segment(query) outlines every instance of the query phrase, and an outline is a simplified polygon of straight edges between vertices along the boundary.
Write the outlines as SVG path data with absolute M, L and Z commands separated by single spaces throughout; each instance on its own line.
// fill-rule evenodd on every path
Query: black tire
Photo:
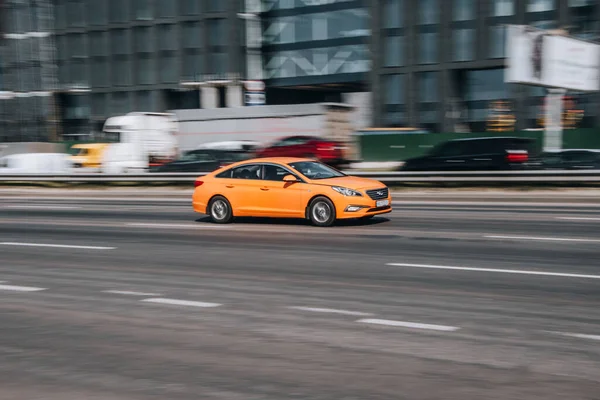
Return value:
M 327 227 L 331 226 L 335 223 L 336 219 L 336 212 L 334 204 L 327 198 L 323 196 L 319 196 L 312 200 L 308 208 L 308 217 L 313 225 L 320 227 Z
M 210 217 L 213 223 L 224 224 L 229 223 L 233 220 L 233 216 L 232 209 L 230 204 L 226 198 L 222 196 L 216 196 L 211 199 L 207 208 L 207 213 Z

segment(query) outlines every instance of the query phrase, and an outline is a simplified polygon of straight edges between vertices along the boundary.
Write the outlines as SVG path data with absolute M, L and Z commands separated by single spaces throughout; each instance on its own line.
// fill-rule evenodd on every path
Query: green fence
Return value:
M 483 137 L 514 136 L 531 138 L 535 139 L 539 149 L 542 149 L 544 132 L 540 130 L 535 130 L 499 133 L 495 132 L 475 133 L 410 133 L 386 132 L 382 131 L 377 132 L 361 131 L 357 132 L 357 138 L 360 145 L 362 161 L 370 162 L 401 161 L 425 154 L 433 147 L 442 142 L 455 139 Z M 578 148 L 593 149 L 600 149 L 600 129 L 574 129 L 563 131 L 563 148 L 568 149 Z

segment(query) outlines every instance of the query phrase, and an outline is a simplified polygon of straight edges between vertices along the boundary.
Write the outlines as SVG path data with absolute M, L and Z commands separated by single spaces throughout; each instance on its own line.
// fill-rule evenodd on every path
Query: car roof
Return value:
M 254 158 L 237 162 L 229 165 L 228 164 L 227 168 L 231 168 L 245 165 L 249 164 L 264 163 L 289 164 L 294 162 L 311 161 L 316 161 L 313 159 L 306 158 L 284 157 L 266 157 L 264 158 Z

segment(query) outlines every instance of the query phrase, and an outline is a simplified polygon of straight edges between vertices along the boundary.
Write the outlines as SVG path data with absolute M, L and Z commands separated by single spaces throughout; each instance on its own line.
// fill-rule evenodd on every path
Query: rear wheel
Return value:
M 310 204 L 308 212 L 308 217 L 315 226 L 324 227 L 332 226 L 336 219 L 336 213 L 335 208 L 333 204 L 327 197 L 319 196 L 313 200 Z
M 229 223 L 233 220 L 233 215 L 230 203 L 228 201 L 225 197 L 221 196 L 215 196 L 210 202 L 208 206 L 208 213 L 214 223 L 224 224 Z

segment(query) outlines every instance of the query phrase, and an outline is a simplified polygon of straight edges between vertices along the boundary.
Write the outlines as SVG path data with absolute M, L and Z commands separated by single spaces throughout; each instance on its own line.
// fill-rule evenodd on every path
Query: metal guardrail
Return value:
M 375 179 L 390 185 L 408 183 L 529 183 L 557 183 L 600 183 L 600 170 L 573 171 L 569 170 L 533 170 L 531 171 L 482 171 L 430 172 L 364 172 L 344 171 L 350 175 Z M 146 173 L 124 174 L 81 173 L 69 174 L 0 174 L 0 183 L 18 182 L 25 183 L 152 183 L 174 184 L 191 183 L 197 178 L 206 175 L 206 173 Z

